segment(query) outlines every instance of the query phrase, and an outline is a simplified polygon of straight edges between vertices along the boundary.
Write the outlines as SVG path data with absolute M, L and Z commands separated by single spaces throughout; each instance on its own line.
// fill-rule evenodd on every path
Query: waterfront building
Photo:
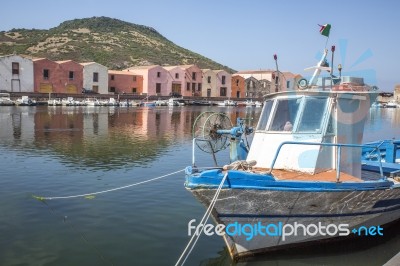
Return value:
M 256 98 L 260 97 L 260 94 L 262 97 L 262 88 L 260 80 L 252 76 L 251 76 L 245 79 L 245 96 L 249 98 Z
M 134 73 L 135 72 L 127 71 L 108 70 L 108 93 L 128 94 L 141 95 L 143 92 L 143 77 Z
M 202 95 L 208 97 L 227 97 L 227 98 L 231 97 L 232 92 L 231 79 L 231 74 L 230 74 L 224 70 L 217 70 L 203 69 L 203 80 L 202 78 L 203 86 Z
M 108 94 L 109 90 L 108 81 L 109 81 L 108 76 L 108 69 L 107 67 L 95 62 L 88 62 L 84 63 L 80 63 L 83 67 L 83 88 L 87 91 L 91 91 L 96 92 L 102 94 Z
M 171 95 L 177 96 L 179 95 L 183 95 L 184 91 L 183 89 L 186 84 L 185 82 L 186 72 L 182 67 L 178 66 L 165 66 L 164 69 L 168 70 L 169 76 L 167 88 L 167 92 Z
M 398 103 L 400 103 L 400 84 L 398 85 L 396 85 L 394 91 L 394 95 L 393 99 Z
M 31 59 L 27 57 L 13 54 L 13 55 L 0 56 L 0 90 L 5 90 L 9 92 L 33 92 L 33 84 L 34 78 L 33 63 Z
M 59 93 L 63 93 L 63 89 L 60 85 L 60 73 L 59 68 L 61 66 L 57 63 L 46 58 L 37 58 L 32 60 L 34 68 L 34 92 L 45 93 L 52 93 L 50 92 Z
M 294 74 L 290 72 L 283 72 L 279 71 L 279 73 L 275 70 L 247 70 L 245 71 L 240 71 L 234 74 L 241 76 L 246 79 L 252 77 L 260 81 L 265 80 L 270 82 L 270 93 L 275 92 L 286 91 L 297 90 L 297 81 L 301 79 L 301 76 Z
M 185 87 L 182 94 L 184 96 L 205 96 L 203 95 L 202 94 L 202 75 L 203 75 L 202 71 L 197 65 L 193 64 L 194 65 L 182 65 L 180 66 L 183 70 L 185 74 Z
M 237 99 L 241 98 L 245 98 L 245 79 L 241 76 L 237 75 L 233 75 L 231 78 L 231 98 L 237 98 Z
M 80 64 L 72 60 L 67 60 L 63 61 L 56 61 L 59 65 L 58 69 L 59 75 L 58 73 L 59 83 L 59 92 L 64 93 L 70 93 L 74 94 L 82 92 L 83 84 L 83 65 Z
M 169 72 L 161 66 L 157 65 L 152 65 L 150 66 L 138 66 L 129 68 L 124 70 L 132 72 L 143 77 L 143 88 L 142 93 L 143 95 L 154 96 L 154 95 L 161 96 L 169 96 L 168 87 L 168 83 L 170 79 Z

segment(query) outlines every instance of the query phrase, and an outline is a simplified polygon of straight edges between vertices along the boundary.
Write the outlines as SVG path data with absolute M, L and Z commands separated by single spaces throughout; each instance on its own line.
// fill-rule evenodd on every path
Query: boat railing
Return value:
M 342 148 L 372 148 L 379 151 L 379 145 L 374 145 L 346 144 L 324 143 L 303 142 L 291 141 L 285 141 L 280 144 L 276 152 L 269 171 L 268 173 L 271 174 L 274 168 L 275 164 L 280 152 L 282 147 L 285 145 L 303 145 L 318 146 L 333 147 L 337 147 L 336 152 L 336 182 L 340 182 L 340 171 L 341 167 L 340 163 L 341 159 L 341 152 Z M 378 152 L 378 159 L 381 179 L 386 179 L 386 178 L 383 174 L 382 160 L 380 152 Z

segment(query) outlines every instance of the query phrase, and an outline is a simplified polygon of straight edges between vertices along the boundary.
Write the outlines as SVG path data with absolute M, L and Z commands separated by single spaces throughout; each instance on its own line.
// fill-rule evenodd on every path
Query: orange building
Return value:
M 231 98 L 244 98 L 246 97 L 245 90 L 245 79 L 241 76 L 237 75 L 233 75 L 231 79 Z
M 108 70 L 108 87 L 109 92 L 114 93 L 121 93 L 136 94 L 141 95 L 143 92 L 143 76 L 135 74 L 136 73 L 128 71 L 124 71 Z

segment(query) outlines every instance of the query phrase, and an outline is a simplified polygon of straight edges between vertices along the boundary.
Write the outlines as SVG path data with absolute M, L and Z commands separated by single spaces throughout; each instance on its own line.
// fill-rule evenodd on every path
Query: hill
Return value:
M 196 63 L 200 68 L 225 69 L 232 74 L 233 70 L 199 54 L 178 46 L 160 34 L 153 28 L 106 17 L 94 17 L 90 18 L 78 19 L 63 22 L 58 26 L 49 30 L 27 29 L 16 29 L 0 32 L 0 56 L 15 53 L 29 55 L 35 57 L 46 57 L 52 60 L 65 60 L 70 59 L 80 62 L 95 61 L 112 69 L 122 69 L 133 66 L 144 65 L 176 65 Z

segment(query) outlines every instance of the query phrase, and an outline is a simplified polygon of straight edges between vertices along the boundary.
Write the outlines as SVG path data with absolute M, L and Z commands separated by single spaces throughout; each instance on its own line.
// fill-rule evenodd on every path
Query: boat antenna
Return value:
M 273 56 L 275 61 L 276 67 L 275 83 L 275 92 L 278 92 L 279 90 L 280 85 L 279 87 L 280 80 L 279 77 L 279 72 L 277 58 L 277 54 L 273 54 L 275 55 Z
M 330 73 L 331 79 L 331 90 L 333 86 L 333 65 L 334 57 L 335 47 L 333 44 L 331 47 L 332 56 L 331 57 L 331 69 Z

